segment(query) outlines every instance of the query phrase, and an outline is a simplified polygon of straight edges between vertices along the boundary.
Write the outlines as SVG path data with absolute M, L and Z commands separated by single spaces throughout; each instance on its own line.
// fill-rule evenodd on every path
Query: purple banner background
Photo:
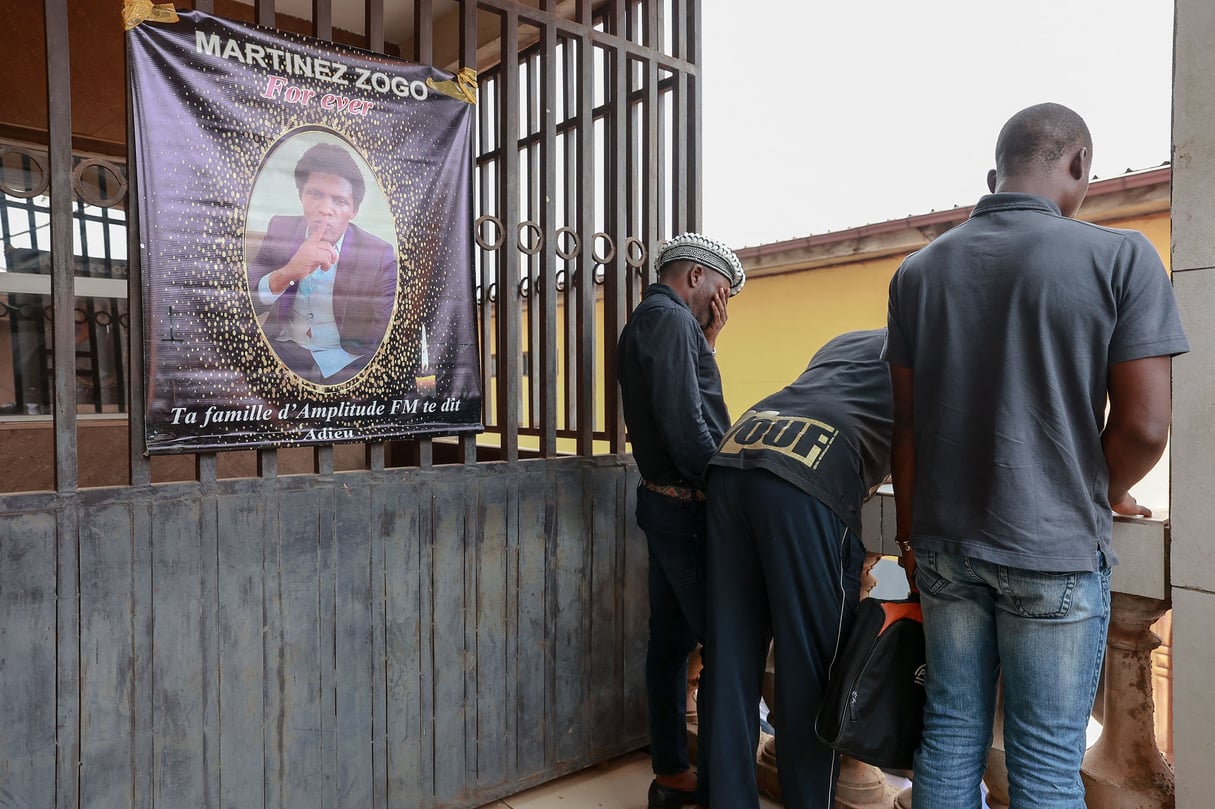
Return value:
M 149 453 L 342 442 L 481 431 L 481 397 L 472 273 L 471 156 L 473 106 L 426 85 L 454 78 L 443 71 L 296 35 L 254 27 L 196 12 L 182 12 L 180 24 L 142 23 L 127 38 L 134 113 L 145 313 L 146 440 Z M 262 183 L 282 215 L 302 213 L 296 186 L 260 174 L 294 138 L 342 143 L 362 167 L 368 191 L 360 216 L 376 202 L 396 241 L 396 296 L 382 341 L 361 372 L 335 385 L 309 381 L 287 366 L 255 310 L 245 235 L 268 231 L 251 200 Z

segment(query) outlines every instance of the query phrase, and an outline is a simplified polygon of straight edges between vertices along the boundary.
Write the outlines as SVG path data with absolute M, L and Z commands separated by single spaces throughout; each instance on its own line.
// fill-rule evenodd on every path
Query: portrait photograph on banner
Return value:
M 144 307 L 146 449 L 151 453 L 320 444 L 480 432 L 482 404 L 472 266 L 471 150 L 476 84 L 465 70 L 460 75 L 294 34 L 263 29 L 193 11 L 179 13 L 177 22 L 143 21 L 126 34 L 137 160 L 134 166 Z

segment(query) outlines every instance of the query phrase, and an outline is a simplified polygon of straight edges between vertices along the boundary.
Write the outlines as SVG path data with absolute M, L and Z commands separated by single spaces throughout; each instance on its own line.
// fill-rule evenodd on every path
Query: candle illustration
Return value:
M 429 353 L 426 329 L 423 325 L 421 333 L 421 350 L 420 365 L 417 376 L 415 377 L 417 394 L 421 397 L 434 398 L 436 393 L 436 379 L 429 367 Z

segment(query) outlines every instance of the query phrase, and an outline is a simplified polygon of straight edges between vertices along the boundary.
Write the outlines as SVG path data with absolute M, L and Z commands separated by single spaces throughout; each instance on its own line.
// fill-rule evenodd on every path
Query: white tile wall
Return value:
M 1181 589 L 1173 589 L 1173 644 L 1172 648 L 1173 694 L 1173 722 L 1176 780 L 1176 807 L 1183 809 L 1211 806 L 1211 764 L 1215 759 L 1215 702 L 1211 695 L 1211 673 L 1215 671 L 1215 645 L 1211 641 L 1211 623 L 1215 610 L 1215 594 Z
M 1215 242 L 1211 225 L 1215 220 L 1215 194 L 1211 190 L 1215 179 L 1215 94 L 1211 86 L 1211 78 L 1215 73 L 1215 48 L 1210 47 L 1215 35 L 1215 5 L 1207 0 L 1177 0 L 1175 4 L 1175 52 L 1173 154 L 1173 269 L 1175 273 L 1194 269 L 1215 267 Z
M 1215 670 L 1215 646 L 1210 639 L 1215 618 L 1215 554 L 1211 550 L 1215 504 L 1210 485 L 1211 460 L 1215 455 L 1215 320 L 1212 316 L 1215 290 L 1215 250 L 1215 92 L 1210 81 L 1215 72 L 1215 5 L 1208 0 L 1175 0 L 1175 49 L 1173 187 L 1173 276 L 1193 352 L 1175 361 L 1172 461 L 1173 703 L 1177 806 L 1185 809 L 1210 805 L 1210 762 L 1215 759 L 1215 703 L 1211 690 L 1211 672 Z
M 1174 275 L 1174 283 L 1192 352 L 1174 359 L 1173 376 L 1174 401 L 1171 480 L 1172 484 L 1172 578 L 1174 586 L 1215 590 L 1215 545 L 1212 541 L 1212 528 L 1215 524 L 1215 500 L 1211 489 L 1215 441 L 1215 317 L 1215 270 L 1198 270 Z M 1215 171 L 1210 182 L 1215 183 Z

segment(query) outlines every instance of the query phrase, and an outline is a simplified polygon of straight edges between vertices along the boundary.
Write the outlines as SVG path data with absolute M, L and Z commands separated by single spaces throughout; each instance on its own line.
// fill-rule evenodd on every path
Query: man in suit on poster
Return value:
M 268 313 L 262 326 L 276 353 L 288 367 L 307 380 L 322 384 L 335 384 L 351 378 L 365 367 L 383 339 L 393 312 L 397 285 L 397 260 L 392 245 L 353 224 L 365 194 L 365 182 L 355 159 L 337 144 L 321 143 L 310 147 L 297 163 L 294 174 L 303 215 L 272 217 L 257 253 L 248 270 L 255 311 Z

